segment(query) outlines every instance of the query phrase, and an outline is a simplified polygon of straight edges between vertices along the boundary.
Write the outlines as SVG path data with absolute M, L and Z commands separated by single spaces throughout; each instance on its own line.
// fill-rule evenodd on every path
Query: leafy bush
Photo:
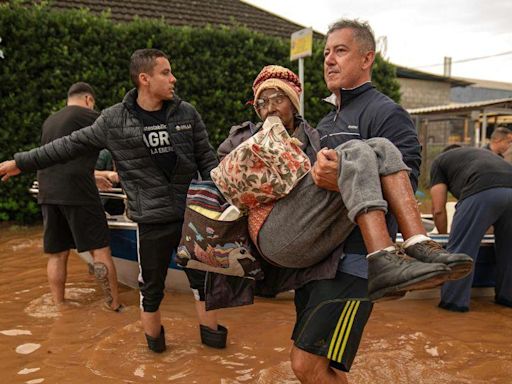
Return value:
M 33 5 L 29 2 L 14 1 L 0 4 L 0 47 L 5 59 L 0 58 L 0 160 L 10 159 L 15 152 L 27 150 L 40 144 L 40 128 L 46 117 L 64 106 L 67 89 L 75 81 L 86 81 L 96 89 L 98 107 L 103 108 L 121 101 L 124 95 L 132 86 L 129 79 L 128 68 L 130 55 L 136 49 L 147 47 L 158 48 L 170 55 L 173 71 L 178 80 L 177 91 L 180 97 L 196 106 L 208 128 L 212 144 L 216 147 L 226 136 L 231 126 L 257 117 L 246 102 L 252 98 L 252 81 L 264 65 L 279 64 L 297 71 L 297 62 L 289 63 L 289 41 L 271 37 L 240 27 L 233 28 L 208 26 L 204 28 L 173 27 L 160 20 L 136 20 L 129 23 L 117 24 L 110 21 L 107 14 L 96 16 L 85 10 L 55 11 L 44 5 Z M 21 175 L 0 186 L 0 220 L 28 221 L 38 217 L 38 206 L 26 190 L 36 175 Z M 315 41 L 312 58 L 305 59 L 305 116 L 314 126 L 329 109 L 321 99 L 329 94 L 322 79 L 323 41 Z M 393 66 L 378 57 L 372 79 L 381 90 L 397 100 L 399 95 Z

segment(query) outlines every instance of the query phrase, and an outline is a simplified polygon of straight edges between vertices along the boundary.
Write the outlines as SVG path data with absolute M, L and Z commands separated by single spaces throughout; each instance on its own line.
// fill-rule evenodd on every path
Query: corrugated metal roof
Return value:
M 477 79 L 457 77 L 454 79 L 461 80 L 471 82 L 473 87 L 483 88 L 497 90 L 503 90 L 512 91 L 512 83 L 504 82 L 493 81 L 489 80 Z
M 408 109 L 408 112 L 412 115 L 419 115 L 437 113 L 445 113 L 465 111 L 480 109 L 493 106 L 500 107 L 511 108 L 511 114 L 512 112 L 512 98 L 505 98 L 503 99 L 499 99 L 482 101 L 467 103 L 456 103 L 444 105 L 419 108 Z
M 435 81 L 441 82 L 450 83 L 452 87 L 459 86 L 464 86 L 471 85 L 473 82 L 465 79 L 449 77 L 439 75 L 410 68 L 405 67 L 400 65 L 394 64 L 396 67 L 397 78 L 407 78 L 420 80 Z

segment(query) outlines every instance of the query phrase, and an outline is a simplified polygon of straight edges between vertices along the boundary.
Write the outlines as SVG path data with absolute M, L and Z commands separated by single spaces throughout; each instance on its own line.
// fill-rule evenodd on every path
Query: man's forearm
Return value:
M 438 231 L 438 233 L 443 234 L 444 234 L 448 233 L 447 226 L 447 214 L 446 209 L 442 211 L 434 212 L 433 215 L 434 222 Z

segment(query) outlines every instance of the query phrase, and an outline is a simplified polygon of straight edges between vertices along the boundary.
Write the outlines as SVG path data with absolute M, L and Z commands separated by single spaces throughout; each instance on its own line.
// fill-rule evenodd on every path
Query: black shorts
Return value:
M 331 367 L 348 372 L 356 355 L 363 331 L 372 310 L 373 305 L 367 297 L 367 280 L 338 271 L 334 279 L 313 281 L 295 291 L 295 303 L 297 314 L 297 320 L 293 331 L 292 338 L 296 347 L 316 355 L 324 356 L 329 359 Z
M 138 226 L 138 244 L 140 272 L 139 279 L 139 286 L 141 294 L 141 304 L 144 312 L 156 312 L 164 296 L 165 282 L 173 251 L 177 248 L 181 236 L 182 222 L 171 222 L 173 223 L 153 224 L 146 224 L 140 223 Z
M 62 252 L 71 249 L 76 248 L 78 252 L 93 250 L 103 248 L 109 245 L 110 239 L 108 225 L 103 207 L 99 203 L 95 205 L 85 205 L 81 206 L 65 205 L 42 204 L 41 207 L 43 217 L 44 233 L 44 252 L 50 254 Z

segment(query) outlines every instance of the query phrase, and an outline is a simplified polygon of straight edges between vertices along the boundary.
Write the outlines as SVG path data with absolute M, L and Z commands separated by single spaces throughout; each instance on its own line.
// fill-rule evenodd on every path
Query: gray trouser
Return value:
M 276 202 L 272 211 L 260 230 L 258 237 L 258 247 L 265 258 L 283 267 L 302 268 L 310 266 L 324 259 L 348 237 L 355 225 L 355 218 L 359 213 L 378 209 L 387 212 L 387 204 L 382 195 L 380 176 L 384 176 L 404 170 L 409 171 L 408 167 L 403 163 L 401 153 L 391 142 L 383 138 L 373 138 L 365 141 L 352 140 L 337 147 L 340 163 L 338 181 L 341 193 L 329 191 L 316 187 L 310 174 L 304 177 L 288 196 Z
M 348 218 L 354 223 L 358 214 L 377 209 L 387 212 L 387 202 L 383 199 L 380 177 L 403 171 L 410 171 L 403 161 L 400 151 L 388 140 L 384 138 L 373 138 L 366 140 L 351 140 L 337 147 L 340 163 L 338 179 L 338 183 L 343 201 L 348 210 Z

